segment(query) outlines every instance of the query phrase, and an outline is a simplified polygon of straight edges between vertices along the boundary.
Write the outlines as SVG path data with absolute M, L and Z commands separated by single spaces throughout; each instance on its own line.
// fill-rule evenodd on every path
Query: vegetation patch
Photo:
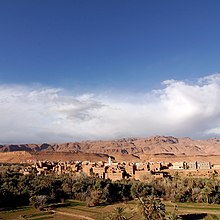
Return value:
M 32 174 L 28 175 L 24 175 L 18 172 L 6 169 L 0 173 L 0 209 L 12 209 L 9 211 L 0 211 L 0 217 L 7 219 L 13 219 L 16 213 L 31 219 L 39 219 L 51 218 L 56 215 L 51 214 L 48 210 L 60 210 L 71 213 L 77 213 L 81 215 L 85 213 L 93 218 L 102 215 L 106 218 L 114 218 L 107 212 L 116 213 L 116 212 L 125 213 L 124 217 L 132 219 L 139 218 L 164 220 L 168 215 L 170 219 L 180 217 L 177 215 L 185 212 L 193 214 L 181 215 L 182 219 L 189 219 L 208 218 L 217 219 L 220 214 L 220 181 L 213 176 L 207 179 L 191 178 L 185 178 L 181 177 L 177 174 L 172 178 L 162 178 L 154 179 L 149 177 L 141 181 L 130 179 L 122 180 L 113 182 L 109 179 L 102 179 L 94 176 L 90 177 L 82 173 L 79 175 L 74 174 L 39 176 Z M 46 210 L 49 212 L 39 212 L 39 210 Z M 179 209 L 174 209 L 176 204 Z M 32 209 L 30 205 L 37 209 Z

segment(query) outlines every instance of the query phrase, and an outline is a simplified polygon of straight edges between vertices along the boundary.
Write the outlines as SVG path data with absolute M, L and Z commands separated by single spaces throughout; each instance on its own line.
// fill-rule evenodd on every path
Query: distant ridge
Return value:
M 5 152 L 24 151 L 32 153 L 41 152 L 57 152 L 90 153 L 98 154 L 117 155 L 131 155 L 139 157 L 143 155 L 167 155 L 182 156 L 205 155 L 220 155 L 220 139 L 215 138 L 206 140 L 193 140 L 189 138 L 178 138 L 170 136 L 151 136 L 153 137 L 141 138 L 132 138 L 116 140 L 104 141 L 90 141 L 74 142 L 58 144 L 50 144 L 46 143 L 40 144 L 22 144 L 0 145 L 0 152 Z

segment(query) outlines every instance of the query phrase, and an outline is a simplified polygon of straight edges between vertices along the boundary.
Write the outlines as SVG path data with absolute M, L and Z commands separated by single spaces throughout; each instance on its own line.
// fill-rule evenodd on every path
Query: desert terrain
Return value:
M 220 163 L 220 139 L 215 138 L 206 140 L 195 140 L 188 138 L 178 138 L 170 136 L 152 136 L 154 137 L 140 138 L 133 138 L 104 141 L 88 141 L 65 143 L 58 144 L 56 143 L 51 144 L 47 143 L 39 144 L 22 144 L 0 145 L 0 162 L 16 163 L 25 162 L 29 162 L 37 160 L 48 160 L 55 161 L 60 160 L 64 161 L 73 160 L 87 160 L 94 161 L 107 160 L 108 156 L 112 156 L 116 161 L 156 161 L 160 162 L 163 161 L 167 162 L 182 161 L 209 161 L 213 163 Z

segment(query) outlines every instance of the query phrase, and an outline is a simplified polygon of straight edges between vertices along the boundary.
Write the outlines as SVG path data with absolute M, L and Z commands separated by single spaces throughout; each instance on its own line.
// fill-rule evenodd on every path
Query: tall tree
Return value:
M 139 209 L 142 215 L 145 220 L 150 220 L 154 219 L 161 220 L 165 220 L 165 206 L 161 201 L 160 199 L 156 198 L 153 196 L 148 196 L 144 198 L 142 197 L 138 198 L 139 200 Z

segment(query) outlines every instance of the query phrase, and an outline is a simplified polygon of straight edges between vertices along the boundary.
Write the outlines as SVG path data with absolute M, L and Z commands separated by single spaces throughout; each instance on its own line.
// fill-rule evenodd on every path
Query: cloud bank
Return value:
M 197 80 L 191 83 L 182 81 L 170 80 L 162 82 L 162 89 L 158 89 L 147 93 L 123 95 L 86 94 L 76 95 L 71 92 L 61 88 L 51 88 L 40 86 L 0 85 L 0 143 L 27 143 L 60 142 L 94 139 L 112 139 L 126 137 L 137 137 L 153 135 L 189 136 L 195 138 L 203 138 L 220 135 L 220 74 L 213 74 Z

